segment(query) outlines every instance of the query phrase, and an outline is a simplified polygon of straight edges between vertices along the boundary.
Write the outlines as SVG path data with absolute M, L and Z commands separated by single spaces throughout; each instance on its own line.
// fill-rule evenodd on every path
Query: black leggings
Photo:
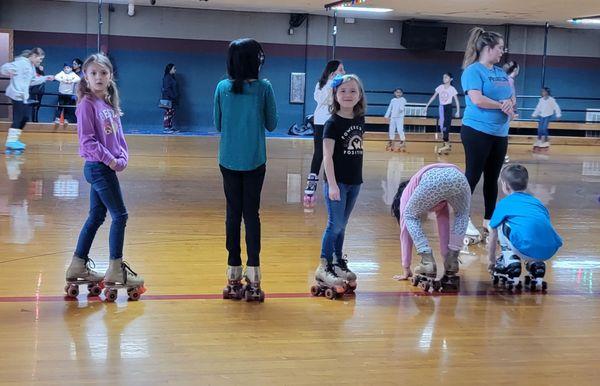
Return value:
M 490 135 L 479 131 L 463 124 L 461 131 L 461 138 L 465 152 L 465 162 L 466 166 L 465 175 L 469 183 L 472 194 L 483 173 L 484 177 L 483 190 L 485 210 L 484 219 L 490 220 L 495 208 L 498 192 L 498 180 L 507 150 L 508 142 L 508 137 L 502 137 Z
M 449 131 L 451 127 L 452 115 L 453 109 L 453 105 L 450 103 L 451 104 L 443 105 L 443 123 L 442 127 L 443 139 L 444 143 L 449 141 Z
M 314 151 L 312 159 L 310 173 L 318 175 L 320 171 L 323 159 L 323 133 L 324 125 L 314 125 Z
M 220 169 L 223 176 L 223 182 L 226 199 L 226 248 L 228 252 L 228 266 L 238 266 L 242 265 L 240 244 L 241 234 L 241 222 L 243 217 L 246 234 L 247 266 L 260 266 L 261 236 L 261 227 L 259 214 L 261 193 L 267 165 L 263 164 L 256 169 L 248 171 L 237 171 L 225 168 L 220 164 Z
M 31 106 L 20 101 L 12 100 L 13 112 L 13 119 L 12 123 L 11 128 L 19 129 L 23 129 L 26 124 L 29 120 L 31 108 Z

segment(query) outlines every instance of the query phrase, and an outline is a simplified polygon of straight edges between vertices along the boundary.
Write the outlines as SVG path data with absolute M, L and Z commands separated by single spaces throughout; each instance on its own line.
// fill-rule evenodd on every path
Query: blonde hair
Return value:
M 87 69 L 92 63 L 99 65 L 107 69 L 111 75 L 104 101 L 111 106 L 118 115 L 124 115 L 120 107 L 120 101 L 118 89 L 112 77 L 113 73 L 113 67 L 108 57 L 101 53 L 91 55 L 91 56 L 86 59 L 82 66 L 82 71 L 84 75 L 78 85 L 77 92 L 78 101 L 81 101 L 86 95 L 94 97 L 94 95 L 88 85 L 86 77 Z
M 503 36 L 497 32 L 487 31 L 480 27 L 476 27 L 471 29 L 464 56 L 462 67 L 464 69 L 478 60 L 482 50 L 486 47 L 494 48 L 497 45 L 503 40 Z
M 336 98 L 337 89 L 343 84 L 351 81 L 355 81 L 358 86 L 360 94 L 360 98 L 357 104 L 354 106 L 353 111 L 354 117 L 364 116 L 366 112 L 367 104 L 366 98 L 363 85 L 360 79 L 357 75 L 351 74 L 347 74 L 342 76 L 342 81 L 339 85 L 332 89 L 333 95 L 333 103 L 329 107 L 329 111 L 332 115 L 337 113 L 341 108 L 339 103 Z
M 20 56 L 27 57 L 25 58 L 29 58 L 33 55 L 42 56 L 40 57 L 45 57 L 45 53 L 43 49 L 38 47 L 36 47 L 29 50 L 26 50 L 22 51 Z

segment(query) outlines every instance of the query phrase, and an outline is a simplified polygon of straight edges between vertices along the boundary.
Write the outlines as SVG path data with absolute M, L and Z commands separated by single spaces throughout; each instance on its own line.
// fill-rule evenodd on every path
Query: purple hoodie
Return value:
M 86 161 L 99 162 L 109 165 L 113 159 L 116 161 L 115 171 L 122 171 L 127 167 L 128 159 L 128 149 L 123 132 L 120 117 L 111 106 L 101 99 L 87 95 L 78 103 L 76 110 L 78 134 L 80 147 L 79 148 L 79 153 Z

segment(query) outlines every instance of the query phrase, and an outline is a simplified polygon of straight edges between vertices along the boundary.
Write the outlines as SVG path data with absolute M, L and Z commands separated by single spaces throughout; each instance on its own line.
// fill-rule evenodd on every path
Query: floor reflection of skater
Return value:
M 468 222 L 471 196 L 468 182 L 463 173 L 453 164 L 432 164 L 421 169 L 408 181 L 401 183 L 392 205 L 392 213 L 397 219 L 400 225 L 400 235 L 402 254 L 403 275 L 395 276 L 396 280 L 406 280 L 412 276 L 411 265 L 413 243 L 422 261 L 415 270 L 415 275 L 423 275 L 435 278 L 437 274 L 436 262 L 433 256 L 433 252 L 422 226 L 422 218 L 430 212 L 436 213 L 441 253 L 444 257 L 445 275 L 454 277 L 458 271 L 458 256 L 461 249 Z M 452 228 L 450 224 L 449 206 L 454 210 L 454 219 Z

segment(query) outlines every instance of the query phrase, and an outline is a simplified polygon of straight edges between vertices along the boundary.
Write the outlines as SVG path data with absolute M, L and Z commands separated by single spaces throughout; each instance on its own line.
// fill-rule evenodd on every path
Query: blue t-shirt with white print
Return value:
M 512 95 L 512 89 L 507 75 L 505 71 L 499 67 L 495 66 L 490 69 L 477 61 L 467 67 L 463 72 L 461 79 L 462 87 L 465 94 L 465 98 L 466 108 L 462 119 L 463 124 L 468 126 L 474 129 L 491 135 L 503 137 L 508 136 L 509 124 L 509 117 L 499 109 L 486 109 L 476 106 L 468 95 L 468 91 L 473 90 L 478 90 L 485 96 L 493 100 L 498 101 L 510 99 Z
M 537 260 L 546 260 L 551 258 L 563 244 L 561 237 L 555 231 L 551 223 L 549 213 L 546 207 L 536 198 L 530 194 L 523 192 L 514 192 L 498 202 L 489 224 L 491 228 L 497 228 L 502 224 L 506 222 L 510 228 L 510 233 L 509 238 L 514 247 L 524 255 Z

